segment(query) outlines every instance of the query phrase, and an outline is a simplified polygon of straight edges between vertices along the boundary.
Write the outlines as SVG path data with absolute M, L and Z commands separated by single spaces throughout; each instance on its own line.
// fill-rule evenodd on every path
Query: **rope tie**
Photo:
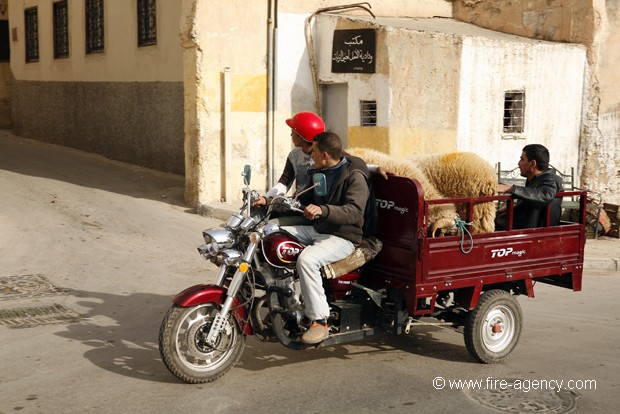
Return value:
M 471 222 L 467 222 L 457 217 L 455 220 L 455 227 L 461 235 L 460 245 L 460 249 L 462 253 L 466 254 L 470 253 L 473 249 L 474 244 L 472 235 L 466 226 L 474 224 Z M 465 234 L 467 234 L 470 240 L 470 245 L 469 250 L 465 251 L 464 244 Z

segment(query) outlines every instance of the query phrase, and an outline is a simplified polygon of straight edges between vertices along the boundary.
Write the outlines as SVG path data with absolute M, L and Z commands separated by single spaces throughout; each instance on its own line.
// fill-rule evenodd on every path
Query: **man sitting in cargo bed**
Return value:
M 557 176 L 554 170 L 549 169 L 549 150 L 541 144 L 531 144 L 524 147 L 518 164 L 521 176 L 526 178 L 525 186 L 498 183 L 498 192 L 510 194 L 515 201 L 513 220 L 513 229 L 540 227 L 544 225 L 544 207 L 550 204 L 550 226 L 559 224 L 561 213 L 561 198 L 555 198 L 556 192 L 564 190 L 561 178 Z M 507 219 L 506 206 L 498 211 L 495 222 L 496 230 L 507 230 Z

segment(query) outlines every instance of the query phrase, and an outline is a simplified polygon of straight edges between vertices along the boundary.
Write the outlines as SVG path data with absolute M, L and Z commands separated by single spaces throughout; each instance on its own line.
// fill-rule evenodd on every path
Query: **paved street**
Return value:
M 519 298 L 525 316 L 521 341 L 510 359 L 502 365 L 484 365 L 474 362 L 465 349 L 461 332 L 435 327 L 420 327 L 408 337 L 381 337 L 368 342 L 328 347 L 310 351 L 291 351 L 278 344 L 259 342 L 250 337 L 239 364 L 213 384 L 184 385 L 170 375 L 159 358 L 157 339 L 159 325 L 174 294 L 190 285 L 212 281 L 216 269 L 197 255 L 202 229 L 220 225 L 220 220 L 193 215 L 183 203 L 183 177 L 155 172 L 74 150 L 14 137 L 0 130 L 0 367 L 0 413 L 186 413 L 199 410 L 210 413 L 246 412 L 267 413 L 378 413 L 448 412 L 471 413 L 522 412 L 613 412 L 620 401 L 620 307 L 614 293 L 620 291 L 620 273 L 609 268 L 607 259 L 618 258 L 620 241 L 605 239 L 591 244 L 598 261 L 585 273 L 582 293 L 538 284 L 535 299 Z M 480 380 L 482 389 L 465 391 L 450 388 L 452 380 Z M 534 381 L 563 381 L 562 391 L 534 389 Z M 498 391 L 501 379 L 512 384 L 510 389 Z M 438 388 L 437 376 L 446 380 L 443 390 Z

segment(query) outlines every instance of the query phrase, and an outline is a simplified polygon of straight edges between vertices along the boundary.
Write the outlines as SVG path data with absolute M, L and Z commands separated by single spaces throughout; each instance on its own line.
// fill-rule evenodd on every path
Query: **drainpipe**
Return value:
M 223 117 L 223 136 L 224 146 L 223 150 L 224 154 L 224 161 L 222 164 L 221 178 L 222 176 L 222 192 L 221 196 L 224 202 L 230 202 L 231 198 L 231 186 L 230 173 L 232 166 L 231 158 L 232 156 L 232 144 L 230 135 L 231 127 L 231 92 L 230 71 L 230 67 L 225 67 L 223 73 L 222 72 L 224 94 Z
M 274 134 L 275 81 L 276 67 L 277 12 L 278 8 L 278 0 L 268 0 L 268 7 L 267 36 L 267 128 L 267 189 L 271 188 L 274 184 L 275 180 L 274 173 L 274 159 L 275 155 Z
M 336 6 L 317 9 L 308 19 L 305 26 L 305 35 L 310 61 L 311 71 L 315 96 L 315 107 L 316 113 L 320 116 L 322 116 L 318 78 L 318 70 L 316 60 L 314 44 L 312 33 L 312 23 L 316 16 L 319 14 L 327 12 L 341 11 L 355 9 L 359 8 L 369 13 L 372 17 L 376 19 L 376 17 L 370 10 L 371 6 L 367 1 L 362 3 L 358 3 Z

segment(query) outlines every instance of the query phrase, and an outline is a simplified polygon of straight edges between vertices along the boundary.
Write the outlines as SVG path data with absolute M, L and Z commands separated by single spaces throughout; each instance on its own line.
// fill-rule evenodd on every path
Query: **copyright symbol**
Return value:
M 445 379 L 442 377 L 435 377 L 433 380 L 433 387 L 438 390 L 440 390 L 444 388 L 445 386 Z

